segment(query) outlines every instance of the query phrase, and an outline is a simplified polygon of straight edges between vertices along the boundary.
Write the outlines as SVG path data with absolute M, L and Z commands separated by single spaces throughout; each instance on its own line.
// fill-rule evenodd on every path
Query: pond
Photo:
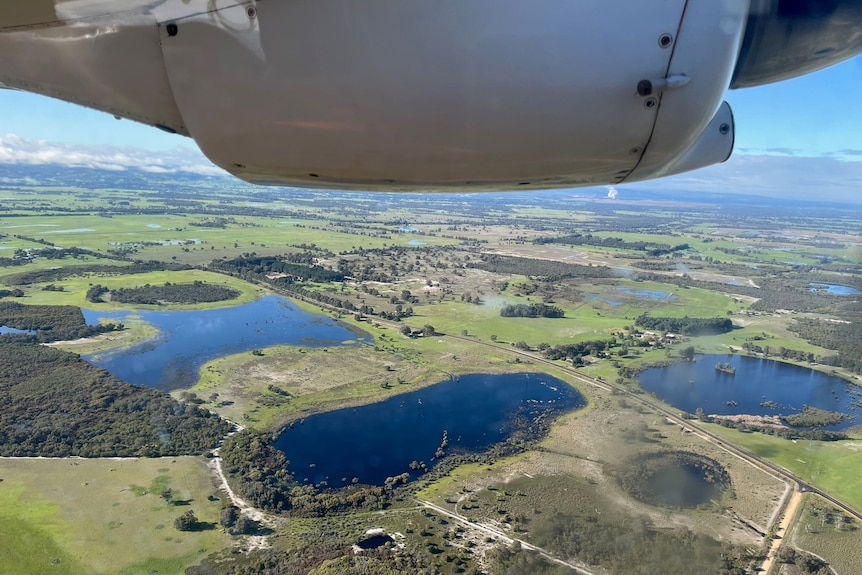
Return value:
M 817 292 L 824 292 L 836 295 L 862 295 L 862 291 L 856 289 L 848 286 L 815 282 L 810 282 L 810 291 Z
M 598 296 L 594 296 L 590 297 L 591 302 L 592 301 L 600 301 L 612 306 L 618 306 L 624 304 L 622 303 L 624 302 L 605 299 Z
M 718 461 L 696 453 L 684 451 L 669 451 L 643 454 L 632 458 L 615 471 L 623 489 L 635 498 L 643 502 L 659 506 L 677 508 L 693 508 L 721 498 L 722 494 L 731 484 L 731 478 L 728 472 Z
M 676 363 L 666 367 L 649 368 L 638 376 L 641 386 L 662 400 L 690 414 L 702 407 L 706 414 L 725 415 L 749 414 L 754 415 L 788 415 L 801 412 L 804 405 L 855 416 L 859 389 L 840 378 L 800 366 L 753 357 L 732 355 L 697 355 L 697 361 Z M 716 370 L 716 363 L 729 363 L 735 370 L 735 375 Z M 846 420 L 825 429 L 843 429 L 858 424 L 851 420 Z
M 159 337 L 134 347 L 83 357 L 88 361 L 106 369 L 126 382 L 154 387 L 167 391 L 193 385 L 197 379 L 200 366 L 210 360 L 227 355 L 280 344 L 315 346 L 333 346 L 356 342 L 371 337 L 352 330 L 330 318 L 302 311 L 285 298 L 278 296 L 266 296 L 248 304 L 218 309 L 183 311 L 120 311 L 82 310 L 87 323 L 96 324 L 100 318 L 116 322 L 125 322 L 127 317 L 139 318 L 159 328 Z
M 650 290 L 642 289 L 638 290 L 625 287 L 613 287 L 614 290 L 623 292 L 627 294 L 642 298 L 655 299 L 667 299 L 669 300 L 676 299 L 676 296 L 668 292 L 657 290 Z
M 445 455 L 456 453 L 482 453 L 519 430 L 536 429 L 558 414 L 585 405 L 584 397 L 562 381 L 543 374 L 520 373 L 499 375 L 479 374 L 462 375 L 413 392 L 397 395 L 381 402 L 314 415 L 284 430 L 275 445 L 284 452 L 297 481 L 319 484 L 325 480 L 330 487 L 341 487 L 356 478 L 363 483 L 382 485 L 387 477 L 409 473 L 414 480 L 422 471 L 409 468 L 412 462 L 424 462 L 430 470 L 439 458 L 435 454 L 446 434 L 448 445 L 444 450 Z
M 34 334 L 37 332 L 34 330 L 25 330 L 8 327 L 4 325 L 0 325 L 0 335 L 7 334 Z

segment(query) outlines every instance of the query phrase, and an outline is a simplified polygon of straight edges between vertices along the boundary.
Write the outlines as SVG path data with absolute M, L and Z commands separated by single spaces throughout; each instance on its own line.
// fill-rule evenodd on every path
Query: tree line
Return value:
M 21 330 L 33 331 L 33 333 L 0 334 L 0 341 L 13 341 L 21 343 L 45 343 L 83 338 L 124 329 L 123 324 L 109 324 L 88 325 L 79 307 L 71 306 L 27 305 L 10 301 L 0 301 L 0 325 Z
M 554 360 L 575 360 L 590 355 L 597 357 L 603 357 L 604 353 L 613 346 L 613 342 L 609 340 L 590 340 L 582 342 L 565 344 L 558 344 L 551 346 L 547 344 L 540 344 L 539 349 L 547 359 Z
M 224 301 L 237 298 L 242 293 L 238 290 L 223 285 L 211 284 L 197 280 L 192 283 L 176 284 L 168 282 L 160 286 L 147 284 L 143 286 L 131 288 L 120 288 L 111 290 L 105 286 L 97 285 L 90 288 L 87 293 L 87 299 L 95 303 L 102 301 L 102 295 L 108 291 L 110 292 L 111 301 L 123 303 L 155 305 L 163 303 L 190 304 Z
M 220 450 L 225 472 L 235 490 L 258 507 L 277 513 L 289 512 L 293 515 L 304 516 L 322 516 L 336 512 L 380 509 L 386 505 L 387 498 L 384 487 L 355 484 L 339 489 L 319 489 L 312 485 L 305 485 L 298 482 L 289 470 L 289 464 L 283 452 L 276 448 L 273 443 L 274 437 L 269 433 L 247 429 L 228 438 Z
M 535 318 L 539 317 L 548 318 L 560 318 L 564 317 L 564 310 L 556 306 L 553 306 L 542 303 L 534 303 L 532 304 L 508 304 L 501 307 L 500 314 L 503 317 L 518 317 Z
M 28 285 L 39 283 L 60 281 L 70 277 L 88 277 L 92 275 L 107 274 L 126 275 L 146 273 L 156 271 L 181 271 L 191 269 L 189 265 L 152 261 L 146 262 L 136 262 L 128 266 L 104 265 L 69 266 L 53 269 L 35 270 L 7 276 L 3 281 L 8 285 Z
M 636 318 L 636 324 L 644 329 L 661 331 L 693 336 L 722 334 L 730 331 L 734 328 L 730 318 L 693 318 L 686 316 L 681 318 L 650 316 L 645 313 Z
M 321 266 L 289 262 L 284 257 L 266 256 L 250 256 L 225 260 L 216 260 L 211 263 L 210 267 L 233 274 L 242 275 L 250 272 L 257 275 L 276 274 L 284 274 L 289 276 L 288 281 L 296 280 L 322 282 L 338 282 L 344 280 L 344 275 L 339 272 L 327 269 Z
M 796 318 L 794 323 L 789 326 L 790 330 L 795 332 L 812 344 L 829 349 L 837 351 L 838 355 L 830 357 L 817 358 L 822 363 L 844 368 L 862 374 L 862 321 L 855 320 L 850 322 L 833 322 L 807 318 Z
M 678 251 L 684 251 L 689 249 L 689 244 L 685 243 L 674 246 L 668 244 L 646 241 L 626 241 L 620 238 L 594 236 L 590 234 L 576 234 L 554 237 L 542 237 L 534 239 L 534 243 L 540 245 L 553 243 L 567 245 L 585 245 L 597 247 L 623 249 L 646 252 L 649 256 L 657 257 Z
M 604 266 L 587 266 L 539 259 L 487 254 L 482 254 L 480 260 L 468 262 L 467 266 L 473 268 L 495 273 L 507 275 L 524 275 L 538 277 L 543 277 L 548 281 L 556 281 L 573 278 L 608 278 L 615 277 L 613 270 Z
M 198 455 L 214 446 L 231 427 L 229 423 L 205 410 L 178 402 L 165 393 L 149 388 L 127 384 L 107 372 L 80 359 L 78 355 L 36 344 L 0 342 L 0 396 L 5 398 L 0 404 L 0 456 L 82 457 Z

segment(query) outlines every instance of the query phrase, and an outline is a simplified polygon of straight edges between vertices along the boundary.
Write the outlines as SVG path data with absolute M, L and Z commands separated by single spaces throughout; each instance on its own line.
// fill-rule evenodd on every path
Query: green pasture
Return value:
M 193 387 L 172 392 L 179 398 L 183 392 L 194 392 L 210 408 L 228 419 L 254 428 L 269 429 L 309 414 L 345 406 L 369 403 L 447 379 L 451 374 L 537 371 L 548 372 L 547 366 L 534 367 L 530 359 L 515 360 L 505 348 L 500 350 L 443 336 L 435 336 L 411 339 L 395 330 L 365 326 L 375 337 L 374 345 L 331 348 L 307 348 L 295 346 L 277 346 L 261 349 L 259 356 L 249 351 L 212 360 L 201 367 L 199 380 Z
M 108 260 L 90 256 L 82 255 L 76 258 L 51 259 L 43 258 L 38 258 L 33 261 L 20 265 L 0 267 L 0 283 L 9 284 L 8 276 L 13 276 L 24 273 L 49 269 L 57 267 L 72 268 L 79 268 L 81 275 L 92 273 L 88 271 L 90 265 L 108 265 L 116 267 L 119 274 L 122 268 L 131 264 L 131 262 Z M 46 246 L 38 246 L 43 249 Z
M 202 457 L 171 457 L 157 459 L 123 460 L 101 459 L 0 459 L 0 575 L 82 574 L 123 575 L 179 574 L 208 554 L 228 546 L 230 540 L 217 525 L 222 502 L 207 500 L 215 491 Z M 173 526 L 173 520 L 191 508 L 199 520 L 209 525 L 197 532 L 178 532 Z M 173 499 L 169 503 L 160 496 L 166 488 L 172 489 Z
M 13 232 L 15 233 L 27 235 L 24 231 L 14 231 L 16 230 L 3 231 L 1 228 L 0 233 L 9 234 L 4 237 L 0 237 L 0 257 L 12 257 L 16 249 L 37 249 L 44 248 L 45 246 L 36 242 L 13 237 Z M 3 226 L 0 223 L 0 228 Z
M 232 216 L 224 228 L 192 225 L 213 220 L 216 216 L 199 216 L 166 213 L 157 215 L 116 215 L 111 217 L 83 214 L 48 216 L 31 216 L 14 219 L 14 223 L 0 222 L 0 233 L 19 234 L 49 241 L 63 247 L 80 247 L 105 253 L 111 249 L 134 248 L 134 258 L 168 260 L 195 264 L 204 263 L 219 257 L 235 257 L 244 253 L 275 254 L 294 249 L 303 244 L 321 247 L 337 252 L 363 247 L 369 249 L 395 245 L 408 246 L 411 240 L 419 241 L 426 245 L 446 245 L 456 243 L 456 240 L 410 233 L 403 233 L 381 226 L 380 231 L 390 232 L 391 238 L 383 238 L 342 231 L 318 220 L 305 220 L 294 218 Z M 8 247 L 45 247 L 8 238 Z M 165 245 L 146 245 L 160 242 Z
M 42 289 L 47 283 L 32 285 L 25 290 L 26 296 L 15 300 L 27 304 L 60 305 L 72 305 L 90 309 L 107 311 L 141 309 L 205 309 L 238 305 L 252 301 L 265 294 L 265 290 L 242 280 L 221 274 L 199 270 L 184 270 L 182 271 L 161 271 L 139 274 L 119 275 L 99 273 L 87 273 L 51 283 L 58 287 L 62 287 L 64 291 L 46 291 Z M 86 292 L 92 285 L 100 284 L 111 289 L 136 287 L 146 285 L 161 285 L 166 282 L 175 283 L 189 283 L 198 281 L 230 287 L 241 292 L 240 296 L 234 299 L 219 302 L 163 306 L 136 304 L 124 304 L 107 301 L 102 303 L 93 303 L 86 300 Z
M 706 428 L 733 443 L 749 450 L 759 456 L 785 468 L 802 479 L 823 490 L 858 510 L 862 510 L 862 441 L 857 439 L 833 442 L 802 440 L 792 441 L 760 433 L 744 433 L 715 424 L 703 424 Z
M 683 289 L 668 284 L 619 280 L 612 286 L 588 284 L 578 287 L 582 292 L 582 301 L 575 304 L 553 303 L 565 311 L 565 318 L 509 318 L 500 316 L 500 310 L 504 305 L 538 303 L 540 299 L 533 297 L 518 297 L 507 292 L 499 296 L 484 296 L 482 306 L 456 300 L 426 305 L 414 305 L 414 315 L 404 321 L 412 326 L 432 325 L 440 332 L 459 335 L 465 332 L 488 342 L 494 334 L 499 342 L 515 343 L 521 340 L 533 345 L 543 342 L 552 343 L 568 343 L 609 337 L 611 333 L 632 325 L 638 316 L 647 312 L 654 316 L 724 317 L 728 311 L 736 310 L 742 307 L 726 295 L 697 288 Z M 633 294 L 640 290 L 665 292 L 671 296 L 658 299 Z M 619 291 L 614 287 L 625 288 L 633 292 Z M 606 302 L 620 302 L 619 306 Z

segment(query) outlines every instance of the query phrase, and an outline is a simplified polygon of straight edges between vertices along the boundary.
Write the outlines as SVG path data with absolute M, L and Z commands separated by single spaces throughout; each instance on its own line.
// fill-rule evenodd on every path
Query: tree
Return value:
M 190 531 L 196 528 L 198 524 L 198 520 L 193 511 L 189 510 L 174 520 L 174 526 L 177 530 L 184 531 Z
M 408 336 L 410 335 L 412 330 L 409 326 L 405 324 L 401 328 L 400 333 L 403 335 Z
M 679 353 L 681 357 L 689 361 L 693 361 L 695 354 L 695 350 L 694 346 L 688 346 L 682 349 L 681 349 Z
M 432 325 L 426 324 L 423 328 L 422 333 L 426 336 L 433 336 L 437 334 L 436 330 L 435 329 Z
M 219 521 L 222 526 L 228 528 L 233 527 L 236 523 L 239 517 L 239 511 L 237 507 L 233 505 L 231 505 L 224 508 L 221 512 Z
M 238 535 L 255 533 L 259 527 L 257 522 L 241 514 L 237 519 L 232 533 Z

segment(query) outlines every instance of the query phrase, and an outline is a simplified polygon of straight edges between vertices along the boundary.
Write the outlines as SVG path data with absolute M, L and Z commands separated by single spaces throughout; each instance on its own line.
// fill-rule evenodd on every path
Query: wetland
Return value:
M 274 444 L 284 452 L 297 479 L 308 483 L 335 486 L 347 485 L 355 478 L 364 483 L 382 485 L 387 477 L 408 473 L 414 479 L 435 466 L 438 461 L 449 455 L 479 454 L 498 443 L 525 444 L 545 434 L 556 416 L 584 405 L 584 398 L 564 381 L 539 373 L 518 373 L 514 374 L 467 374 L 451 378 L 416 391 L 396 395 L 380 402 L 323 413 L 292 423 Z
M 803 413 L 805 406 L 831 412 L 840 412 L 847 417 L 823 426 L 827 429 L 845 429 L 856 424 L 855 417 L 859 409 L 860 388 L 844 379 L 805 367 L 767 359 L 737 355 L 713 355 L 698 356 L 691 362 L 677 362 L 667 366 L 648 368 L 638 375 L 638 379 L 642 388 L 675 407 L 694 414 L 700 408 L 706 415 L 731 415 L 788 416 Z M 730 364 L 726 371 L 716 369 L 717 364 Z

